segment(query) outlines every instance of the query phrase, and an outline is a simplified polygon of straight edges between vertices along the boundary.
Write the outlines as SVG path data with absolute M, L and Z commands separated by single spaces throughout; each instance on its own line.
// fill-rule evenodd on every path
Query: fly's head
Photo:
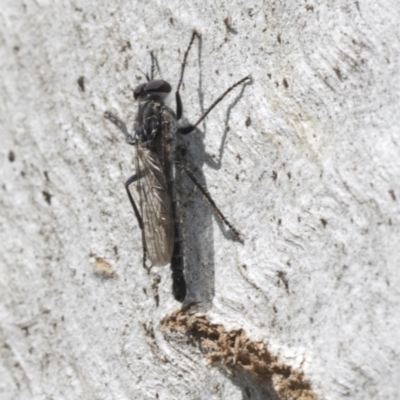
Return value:
M 143 101 L 144 100 L 150 100 L 163 101 L 168 95 L 172 90 L 171 86 L 168 82 L 161 80 L 150 80 L 149 82 L 138 85 L 134 90 L 134 96 L 135 100 Z

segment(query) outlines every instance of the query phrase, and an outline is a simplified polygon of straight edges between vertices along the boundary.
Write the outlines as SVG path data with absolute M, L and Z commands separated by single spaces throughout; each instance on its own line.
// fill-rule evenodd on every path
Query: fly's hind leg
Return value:
M 177 162 L 179 166 L 186 174 L 195 185 L 200 191 L 203 195 L 212 208 L 214 212 L 222 221 L 234 234 L 238 238 L 240 238 L 240 234 L 238 230 L 231 224 L 220 210 L 205 187 L 201 184 L 194 174 L 188 166 L 186 160 L 186 146 L 180 144 L 177 148 Z
M 143 220 L 140 214 L 129 188 L 130 185 L 140 179 L 142 177 L 138 174 L 136 174 L 132 176 L 125 182 L 125 186 L 127 194 L 134 211 L 139 226 L 141 230 L 142 239 L 143 259 L 143 266 L 149 273 L 149 269 L 146 266 L 146 247 L 144 233 L 143 224 Z
M 146 249 L 144 233 L 143 224 L 143 220 L 141 216 L 134 200 L 130 191 L 129 186 L 133 183 L 139 180 L 141 177 L 140 173 L 137 173 L 129 178 L 125 183 L 125 186 L 128 197 L 132 206 L 141 231 L 142 236 L 143 258 L 143 266 L 147 271 L 146 262 Z M 108 111 L 104 112 L 104 117 L 110 121 L 121 130 L 124 134 L 127 143 L 133 145 L 137 142 L 132 135 L 128 131 L 125 123 L 118 117 L 114 114 Z

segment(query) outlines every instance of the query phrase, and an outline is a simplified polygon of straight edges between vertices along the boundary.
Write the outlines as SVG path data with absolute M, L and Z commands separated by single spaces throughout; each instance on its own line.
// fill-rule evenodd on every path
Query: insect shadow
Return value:
M 215 272 L 214 241 L 212 223 L 214 211 L 204 200 L 194 184 L 187 179 L 183 179 L 180 183 L 186 201 L 182 203 L 182 215 L 185 244 L 185 250 L 188 261 L 186 265 L 186 278 L 190 289 L 189 294 L 191 299 L 198 302 L 198 309 L 204 312 L 211 308 L 215 289 Z M 203 167 L 205 163 L 211 168 L 217 170 L 221 169 L 224 147 L 229 130 L 228 124 L 231 112 L 243 96 L 245 88 L 252 81 L 248 80 L 242 86 L 240 92 L 228 107 L 225 118 L 225 125 L 217 159 L 215 160 L 208 155 L 205 150 L 205 142 L 208 132 L 205 120 L 202 129 L 197 128 L 192 134 L 185 136 L 184 140 L 188 150 L 188 157 L 192 169 L 201 185 L 207 189 L 206 179 L 203 173 Z M 202 73 L 202 40 L 199 36 L 198 45 L 198 67 L 199 71 L 198 88 L 198 96 L 202 115 L 206 110 L 204 103 L 204 93 Z M 216 221 L 221 231 L 226 239 L 243 242 L 241 238 L 233 233 L 217 216 Z M 209 134 L 219 134 L 213 131 Z
M 230 87 L 207 108 L 195 124 L 182 124 L 183 107 L 180 92 L 188 55 L 195 38 L 200 38 L 199 34 L 194 30 L 182 63 L 180 77 L 175 93 L 176 113 L 165 104 L 164 100 L 173 90 L 168 82 L 154 78 L 155 67 L 159 64 L 151 51 L 151 75 L 145 74 L 148 81 L 137 86 L 134 91 L 134 97 L 138 102 L 138 110 L 135 121 L 134 134 L 130 134 L 124 122 L 108 110 L 103 115 L 113 123 L 124 133 L 127 143 L 136 147 L 135 167 L 136 173 L 128 179 L 125 185 L 130 202 L 142 233 L 143 265 L 146 269 L 146 258 L 155 266 L 163 266 L 169 263 L 172 271 L 173 293 L 176 300 L 183 302 L 187 294 L 186 279 L 190 282 L 190 293 L 188 300 L 200 301 L 206 309 L 211 304 L 214 290 L 214 267 L 212 266 L 210 275 L 210 265 L 203 261 L 213 259 L 213 247 L 210 241 L 210 233 L 203 229 L 195 233 L 190 227 L 204 227 L 205 212 L 195 214 L 194 210 L 200 211 L 200 207 L 191 207 L 192 212 L 186 212 L 184 178 L 202 194 L 220 220 L 236 238 L 240 238 L 240 234 L 227 219 L 217 206 L 206 189 L 204 176 L 199 177 L 204 151 L 204 136 L 196 146 L 196 152 L 190 151 L 198 157 L 187 160 L 187 148 L 191 147 L 190 142 L 185 143 L 184 136 L 197 131 L 200 124 L 215 106 L 231 91 L 236 87 L 251 80 L 250 76 L 241 79 Z M 131 187 L 134 183 L 140 200 L 135 200 Z M 200 247 L 205 244 L 208 252 L 206 256 Z M 199 54 L 201 54 L 201 40 L 199 40 Z M 200 87 L 203 85 L 200 73 Z

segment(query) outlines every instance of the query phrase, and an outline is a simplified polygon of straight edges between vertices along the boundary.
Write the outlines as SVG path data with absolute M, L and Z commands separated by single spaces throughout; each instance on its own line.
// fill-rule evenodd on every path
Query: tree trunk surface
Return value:
M 400 3 L 396 1 L 333 2 L 213 1 L 54 2 L 43 0 L 22 2 L 5 0 L 0 13 L 0 194 L 0 400 L 51 399 L 263 399 L 398 399 L 400 371 L 400 249 Z M 241 236 L 238 241 L 184 173 L 177 183 L 189 295 L 182 305 L 173 299 L 170 267 L 142 268 L 142 234 L 123 185 L 135 171 L 135 148 L 127 144 L 121 131 L 103 116 L 106 110 L 120 116 L 132 133 L 137 107 L 132 91 L 151 69 L 150 51 L 155 55 L 156 77 L 170 82 L 174 92 L 180 76 L 181 64 L 193 30 L 200 32 L 189 53 L 181 92 L 185 123 L 195 122 L 229 86 L 251 73 L 252 81 L 235 88 L 184 141 L 190 168 Z M 172 92 L 171 109 L 176 109 Z

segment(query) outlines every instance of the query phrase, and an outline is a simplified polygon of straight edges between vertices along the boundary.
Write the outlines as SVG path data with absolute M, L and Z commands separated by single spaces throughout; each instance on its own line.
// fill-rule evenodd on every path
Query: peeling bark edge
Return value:
M 271 397 L 283 400 L 316 400 L 317 398 L 310 384 L 305 377 L 302 370 L 293 368 L 285 363 L 276 356 L 272 354 L 265 343 L 249 339 L 243 329 L 226 330 L 222 324 L 211 323 L 206 315 L 188 312 L 184 309 L 175 311 L 161 320 L 161 328 L 165 337 L 177 342 L 181 342 L 186 340 L 187 344 L 198 346 L 199 350 L 207 360 L 209 366 L 216 366 L 239 384 L 245 381 L 248 374 L 252 379 L 253 383 L 268 392 Z

